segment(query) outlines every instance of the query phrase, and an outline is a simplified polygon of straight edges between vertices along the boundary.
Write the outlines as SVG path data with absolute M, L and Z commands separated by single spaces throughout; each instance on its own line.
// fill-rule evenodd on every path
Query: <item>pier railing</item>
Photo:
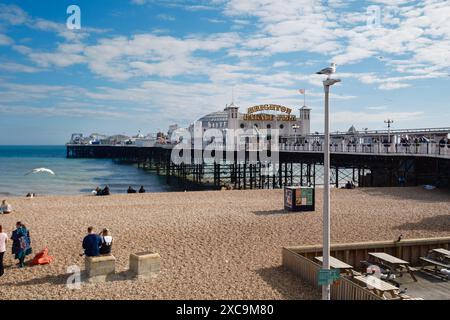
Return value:
M 381 143 L 373 144 L 359 144 L 335 143 L 330 145 L 330 153 L 348 154 L 383 155 L 416 155 L 443 158 L 450 158 L 450 144 L 430 143 L 404 144 L 405 143 L 393 144 L 385 144 Z M 318 142 L 305 144 L 283 143 L 278 144 L 278 150 L 272 147 L 271 151 L 292 152 L 323 153 L 323 145 Z M 266 145 L 257 143 L 249 143 L 245 144 L 238 144 L 235 151 L 262 151 L 270 149 L 270 145 Z M 98 145 L 78 144 L 69 144 L 66 146 L 76 146 L 123 147 L 134 148 L 143 146 L 131 145 L 110 145 L 102 144 Z M 227 150 L 223 144 L 216 143 L 212 143 L 203 146 L 204 150 L 206 146 L 210 149 L 219 150 Z M 172 149 L 176 144 L 157 144 L 151 146 L 164 149 Z
M 374 144 L 349 144 L 345 143 L 337 144 L 330 144 L 330 153 L 367 154 L 394 155 L 423 155 L 447 158 L 450 158 L 450 145 L 445 144 L 433 143 L 401 144 L 384 144 L 380 143 Z M 315 152 L 319 153 L 323 152 L 323 145 L 319 144 L 295 144 L 280 144 L 279 151 L 298 152 Z

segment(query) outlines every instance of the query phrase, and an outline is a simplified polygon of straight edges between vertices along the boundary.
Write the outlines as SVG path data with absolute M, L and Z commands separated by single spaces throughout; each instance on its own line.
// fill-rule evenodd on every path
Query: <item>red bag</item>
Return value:
M 51 263 L 53 261 L 53 257 L 48 255 L 48 248 L 45 248 L 45 249 L 41 251 L 34 257 L 32 261 L 32 265 L 43 265 Z

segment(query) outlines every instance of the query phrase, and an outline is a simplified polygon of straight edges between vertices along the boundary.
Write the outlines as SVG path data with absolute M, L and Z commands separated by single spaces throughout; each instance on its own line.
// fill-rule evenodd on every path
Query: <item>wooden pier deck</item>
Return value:
M 323 154 L 322 147 L 317 145 L 279 145 L 279 150 L 273 150 L 269 153 L 278 152 L 276 163 L 271 163 L 261 159 L 259 150 L 248 144 L 241 150 L 230 151 L 216 149 L 214 155 L 222 153 L 224 161 L 208 163 L 202 158 L 204 150 L 191 149 L 191 161 L 175 164 L 172 160 L 173 145 L 156 145 L 152 147 L 140 147 L 133 145 L 97 145 L 67 144 L 67 158 L 106 158 L 130 161 L 147 170 L 153 171 L 157 174 L 165 176 L 168 184 L 174 183 L 183 185 L 186 190 L 192 190 L 207 187 L 211 189 L 219 189 L 225 186 L 235 189 L 269 189 L 281 188 L 286 185 L 317 185 L 323 178 Z M 424 144 L 412 146 L 394 145 L 387 147 L 383 145 L 360 145 L 348 146 L 343 144 L 331 146 L 331 182 L 337 189 L 348 181 L 352 181 L 359 187 L 414 186 L 428 184 L 440 187 L 450 187 L 450 148 L 436 144 Z

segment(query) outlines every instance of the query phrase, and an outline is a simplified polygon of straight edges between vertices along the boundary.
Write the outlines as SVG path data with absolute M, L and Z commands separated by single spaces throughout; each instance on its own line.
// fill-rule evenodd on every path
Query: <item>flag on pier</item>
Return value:
M 299 89 L 299 93 L 303 95 L 304 99 L 304 106 L 306 106 L 306 89 Z

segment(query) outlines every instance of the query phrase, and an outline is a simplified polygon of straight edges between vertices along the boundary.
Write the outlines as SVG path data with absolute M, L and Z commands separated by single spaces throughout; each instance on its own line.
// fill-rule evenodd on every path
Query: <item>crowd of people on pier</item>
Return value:
M 418 146 L 418 145 L 432 142 L 424 136 L 417 136 L 413 137 L 411 136 L 405 135 L 400 137 L 397 144 L 405 147 L 414 146 Z M 393 145 L 392 138 L 390 143 L 388 138 L 384 138 L 378 139 L 379 138 L 374 138 L 371 143 L 359 143 L 354 139 L 348 139 L 345 143 L 348 147 L 357 145 L 361 144 L 369 146 L 374 145 L 381 143 L 384 145 Z M 292 144 L 295 146 L 305 146 L 310 145 L 313 147 L 323 147 L 323 140 L 317 140 L 310 142 L 306 139 L 302 141 L 297 141 Z M 438 143 L 441 148 L 447 147 L 450 148 L 450 139 L 441 138 Z M 331 147 L 337 147 L 340 143 L 333 141 L 329 143 Z

